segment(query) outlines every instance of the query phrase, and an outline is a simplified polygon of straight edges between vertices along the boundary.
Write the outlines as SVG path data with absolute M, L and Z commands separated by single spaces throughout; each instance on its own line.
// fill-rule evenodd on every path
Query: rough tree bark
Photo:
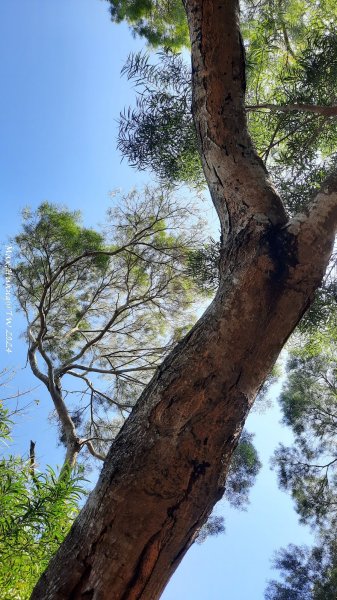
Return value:
M 286 340 L 309 305 L 326 267 L 332 248 L 337 221 L 337 174 L 332 175 L 325 183 L 307 213 L 288 221 L 282 202 L 270 182 L 263 164 L 254 151 L 247 131 L 244 104 L 245 75 L 244 54 L 239 29 L 237 0 L 185 0 L 192 43 L 193 109 L 203 163 L 212 198 L 220 219 L 224 241 L 220 259 L 221 281 L 215 300 L 192 330 L 167 358 L 145 390 L 112 446 L 97 485 L 65 541 L 33 592 L 32 599 L 157 600 L 217 500 L 222 496 L 230 459 L 255 396 Z

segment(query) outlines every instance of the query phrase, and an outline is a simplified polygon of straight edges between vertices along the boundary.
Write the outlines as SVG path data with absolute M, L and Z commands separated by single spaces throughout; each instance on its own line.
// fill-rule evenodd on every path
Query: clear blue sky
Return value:
M 1 205 L 0 233 L 2 242 L 18 230 L 20 208 L 26 205 L 36 207 L 44 200 L 65 204 L 74 209 L 82 209 L 86 223 L 94 225 L 103 220 L 109 201 L 108 192 L 116 188 L 126 190 L 150 177 L 138 174 L 121 161 L 115 147 L 116 120 L 123 107 L 133 102 L 134 94 L 130 86 L 119 74 L 128 53 L 143 46 L 142 41 L 133 39 L 125 25 L 115 26 L 110 22 L 107 3 L 98 0 L 0 0 L 1 89 L 0 100 L 0 183 Z M 246 513 L 230 510 L 223 505 L 218 510 L 226 516 L 226 534 L 191 549 L 163 594 L 163 600 L 262 600 L 266 579 L 271 576 L 270 559 L 274 550 L 288 543 L 304 543 L 311 540 L 308 531 L 299 526 L 289 498 L 278 490 L 274 474 L 269 471 L 268 460 L 279 440 L 289 441 L 289 434 L 278 423 L 280 416 L 275 408 L 262 416 L 254 414 L 249 418 L 248 429 L 256 432 L 256 444 L 265 465 L 251 494 L 251 505 Z M 32 407 L 16 430 L 15 448 L 23 453 L 27 451 L 30 439 L 36 439 L 40 465 L 60 463 L 62 452 L 56 448 L 53 429 L 46 419 L 50 409 L 43 391 L 39 387 L 32 396 L 40 400 L 39 406 Z M 23 340 L 18 337 L 24 325 L 20 315 L 15 315 L 13 323 L 15 334 L 13 353 L 9 356 L 5 351 L 5 328 L 4 305 L 2 292 L 0 339 L 1 366 L 16 366 L 19 370 L 13 390 L 36 385 L 25 366 L 25 348 Z

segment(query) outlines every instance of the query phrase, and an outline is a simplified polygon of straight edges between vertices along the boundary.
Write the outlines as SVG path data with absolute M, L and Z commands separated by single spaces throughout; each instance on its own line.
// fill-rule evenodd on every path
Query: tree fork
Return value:
M 156 600 L 159 596 L 224 490 L 226 475 L 246 417 L 258 391 L 288 337 L 309 305 L 326 268 L 332 248 L 337 221 L 337 176 L 333 175 L 326 181 L 307 214 L 288 221 L 281 201 L 269 181 L 265 168 L 251 145 L 245 122 L 244 97 L 244 58 L 238 23 L 238 6 L 236 1 L 189 0 L 186 4 L 192 43 L 193 85 L 193 108 L 206 177 L 222 224 L 224 240 L 220 261 L 221 280 L 215 299 L 191 331 L 166 358 L 147 387 L 112 445 L 97 484 L 67 537 L 33 592 L 32 600 Z
M 332 243 L 321 249 L 321 266 L 296 263 L 296 236 L 284 229 L 282 234 L 275 236 L 274 226 L 259 226 L 259 237 L 255 229 L 245 231 L 245 239 L 236 240 L 227 251 L 232 257 L 236 268 L 226 272 L 214 301 L 190 333 L 167 358 L 140 398 L 132 414 L 113 443 L 96 487 L 70 533 L 33 593 L 32 599 L 154 599 L 158 597 L 218 499 L 222 496 L 227 470 L 246 417 L 259 388 L 275 361 L 284 343 L 308 305 L 315 287 L 319 283 Z

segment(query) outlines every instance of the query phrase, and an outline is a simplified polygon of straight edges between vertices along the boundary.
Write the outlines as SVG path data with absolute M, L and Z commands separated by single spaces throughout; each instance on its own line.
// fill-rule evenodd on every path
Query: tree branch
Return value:
M 82 440 L 81 443 L 81 445 L 86 445 L 91 455 L 97 459 L 98 459 L 104 462 L 106 456 L 102 454 L 95 450 L 91 441 L 89 440 Z
M 335 237 L 337 229 L 337 170 L 330 174 L 323 183 L 320 190 L 313 199 L 307 210 L 307 214 L 300 213 L 290 220 L 287 226 L 288 232 L 297 236 L 297 243 L 298 247 L 297 258 L 303 269 L 310 265 L 311 277 L 322 279 L 327 264 L 332 252 Z
M 47 376 L 41 372 L 38 366 L 36 358 L 36 347 L 28 349 L 28 358 L 33 374 L 47 387 L 52 399 L 57 413 L 65 433 L 66 437 L 66 445 L 67 449 L 65 461 L 63 467 L 67 464 L 73 467 L 76 461 L 78 452 L 80 448 L 75 426 L 72 420 L 62 397 L 62 393 L 57 388 L 55 384 L 53 369 L 51 373 L 50 367 L 48 367 L 49 374 Z
M 247 128 L 246 113 L 244 102 L 245 92 L 245 55 L 239 27 L 239 0 L 184 0 L 190 29 L 192 48 L 193 113 L 199 141 L 199 148 L 205 174 L 214 204 L 221 222 L 223 233 L 233 232 L 234 235 L 244 228 L 252 218 L 264 223 L 281 224 L 286 223 L 286 215 L 281 201 L 270 181 L 263 163 L 254 150 Z
M 82 370 L 88 373 L 91 372 L 103 374 L 122 375 L 129 372 L 146 371 L 154 371 L 157 367 L 157 365 L 153 366 L 141 366 L 126 368 L 125 369 L 121 368 L 113 369 L 115 368 L 108 369 L 98 368 L 77 364 L 69 364 L 63 371 L 69 373 L 69 370 L 75 369 Z
M 285 45 L 287 51 L 293 59 L 296 59 L 296 56 L 291 46 L 286 26 L 281 15 L 281 13 L 279 17 L 280 19 L 283 37 Z
M 93 385 L 91 381 L 83 374 L 80 374 L 73 371 L 68 371 L 68 374 L 74 376 L 83 380 L 91 391 L 95 394 L 100 396 L 105 399 L 110 403 L 115 405 L 116 406 L 120 409 L 125 410 L 129 410 L 133 407 L 132 406 L 131 404 L 121 403 L 114 400 L 109 396 L 101 391 L 96 389 Z
M 245 106 L 247 111 L 261 110 L 259 109 L 269 110 L 275 112 L 282 112 L 286 113 L 293 112 L 308 112 L 327 117 L 337 117 L 337 106 L 335 105 L 330 106 L 310 104 L 300 103 L 292 103 L 280 105 L 269 103 L 260 103 L 262 104 L 249 105 Z
M 36 357 L 36 348 L 33 347 L 28 349 L 28 358 L 31 369 L 34 375 L 49 389 L 49 381 L 47 376 L 41 372 L 38 366 L 37 360 Z

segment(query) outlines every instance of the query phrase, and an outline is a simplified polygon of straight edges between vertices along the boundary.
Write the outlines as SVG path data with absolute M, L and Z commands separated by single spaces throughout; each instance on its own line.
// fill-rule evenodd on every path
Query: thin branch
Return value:
M 104 462 L 106 457 L 106 456 L 100 453 L 94 449 L 93 445 L 89 439 L 85 439 L 87 440 L 81 440 L 81 445 L 86 445 L 91 455 L 100 460 Z
M 262 104 L 249 105 L 245 106 L 247 111 L 251 111 L 263 109 L 278 112 L 283 112 L 287 113 L 294 112 L 308 112 L 327 117 L 337 117 L 337 106 L 335 105 L 330 106 L 300 103 L 278 105 L 270 103 L 260 103 Z
M 152 371 L 156 369 L 156 366 L 139 366 L 122 369 L 118 368 L 118 369 L 111 368 L 111 369 L 96 368 L 82 365 L 78 364 L 71 364 L 67 366 L 67 371 L 69 375 L 69 369 L 75 369 L 82 370 L 86 372 L 91 372 L 105 374 L 122 375 L 125 373 L 139 371 Z M 70 373 L 73 374 L 75 373 Z
M 68 371 L 68 374 L 74 376 L 83 380 L 87 385 L 90 390 L 95 394 L 100 396 L 105 399 L 110 403 L 116 405 L 118 408 L 127 410 L 132 408 L 132 405 L 130 404 L 119 403 L 112 398 L 106 394 L 95 388 L 92 383 L 85 375 L 77 373 L 73 371 Z

